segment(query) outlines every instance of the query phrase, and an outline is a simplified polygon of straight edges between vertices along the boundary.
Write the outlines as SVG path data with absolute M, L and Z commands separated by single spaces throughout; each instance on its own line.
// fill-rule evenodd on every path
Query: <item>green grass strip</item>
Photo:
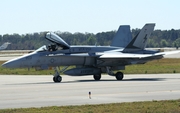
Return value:
M 32 108 L 28 108 L 10 109 L 4 109 L 0 110 L 0 113 L 180 113 L 180 100 L 167 100 L 165 101 L 155 101 L 139 102 L 135 102 L 129 103 L 131 102 L 125 103 L 119 103 L 107 104 L 91 105 L 73 106 L 54 106 L 50 107 Z

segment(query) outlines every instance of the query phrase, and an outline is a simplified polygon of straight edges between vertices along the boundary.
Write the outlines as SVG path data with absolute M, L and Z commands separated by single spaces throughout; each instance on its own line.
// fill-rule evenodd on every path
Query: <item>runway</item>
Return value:
M 52 76 L 48 75 L 5 75 L 0 75 L 0 109 L 9 108 L 19 108 L 38 107 L 53 106 L 76 105 L 93 104 L 97 104 L 127 102 L 143 101 L 162 100 L 176 99 L 180 99 L 180 74 L 135 74 L 131 75 L 125 75 L 124 80 L 122 81 L 116 81 L 115 77 L 110 76 L 106 75 L 103 75 L 101 81 L 94 81 L 92 76 L 74 77 L 63 75 L 63 79 L 61 83 L 54 83 L 52 80 Z M 91 99 L 89 99 L 88 92 L 91 92 Z

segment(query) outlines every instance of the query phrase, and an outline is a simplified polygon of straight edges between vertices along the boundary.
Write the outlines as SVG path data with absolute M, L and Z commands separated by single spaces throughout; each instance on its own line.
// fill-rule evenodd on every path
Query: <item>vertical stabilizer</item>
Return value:
M 132 39 L 132 35 L 130 30 L 130 26 L 128 25 L 121 25 L 115 35 L 110 46 L 122 47 L 126 47 Z
M 147 40 L 150 36 L 154 29 L 155 25 L 154 23 L 150 24 L 145 24 L 145 25 L 141 30 L 132 40 L 126 47 L 123 51 L 126 52 L 131 52 L 139 50 L 143 50 L 146 46 L 147 42 Z
M 7 48 L 10 43 L 8 42 L 4 43 L 1 47 L 0 45 L 0 50 L 3 50 Z

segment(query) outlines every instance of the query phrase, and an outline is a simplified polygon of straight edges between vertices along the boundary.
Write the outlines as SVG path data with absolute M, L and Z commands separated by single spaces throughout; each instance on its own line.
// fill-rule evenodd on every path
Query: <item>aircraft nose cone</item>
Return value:
M 12 66 L 12 64 L 8 62 L 6 62 L 2 64 L 2 67 L 9 68 L 13 67 Z
M 4 63 L 0 66 L 5 67 L 6 67 L 6 63 Z
M 9 68 L 16 68 L 18 65 L 16 61 L 12 60 L 13 61 L 8 61 L 2 64 L 2 67 Z

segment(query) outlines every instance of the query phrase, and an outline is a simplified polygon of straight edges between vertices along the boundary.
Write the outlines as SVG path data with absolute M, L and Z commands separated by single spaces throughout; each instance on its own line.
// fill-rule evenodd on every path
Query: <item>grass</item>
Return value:
M 149 74 L 164 73 L 180 73 L 180 59 L 175 58 L 173 59 L 163 58 L 165 59 L 156 60 L 148 62 L 145 64 L 141 64 L 126 66 L 126 70 L 122 71 L 127 74 L 127 73 L 130 74 L 147 74 L 145 73 Z
M 107 104 L 91 105 L 73 106 L 59 106 L 61 107 L 55 106 L 49 107 L 33 108 L 29 108 L 11 109 L 6 109 L 0 110 L 0 113 L 179 113 L 180 111 L 180 100 L 168 100 L 164 101 L 154 101 L 140 102 L 136 102 L 128 103 L 130 102 L 124 103 L 117 103 Z
M 126 66 L 126 69 L 121 72 L 124 72 L 124 74 L 149 74 L 156 73 L 154 74 L 159 73 L 180 73 L 180 59 L 175 58 L 173 59 L 169 59 L 165 58 L 167 59 L 163 59 L 151 61 L 146 63 L 147 64 L 142 64 L 132 65 Z M 5 74 L 9 75 L 13 74 L 26 75 L 50 75 L 54 74 L 54 70 L 53 69 L 49 70 L 45 70 L 37 71 L 33 68 L 32 68 L 28 70 L 27 68 L 23 69 L 9 69 L 1 67 L 0 68 L 0 74 Z M 0 64 L 4 63 L 4 61 L 1 61 Z M 68 67 L 71 68 L 73 67 Z

